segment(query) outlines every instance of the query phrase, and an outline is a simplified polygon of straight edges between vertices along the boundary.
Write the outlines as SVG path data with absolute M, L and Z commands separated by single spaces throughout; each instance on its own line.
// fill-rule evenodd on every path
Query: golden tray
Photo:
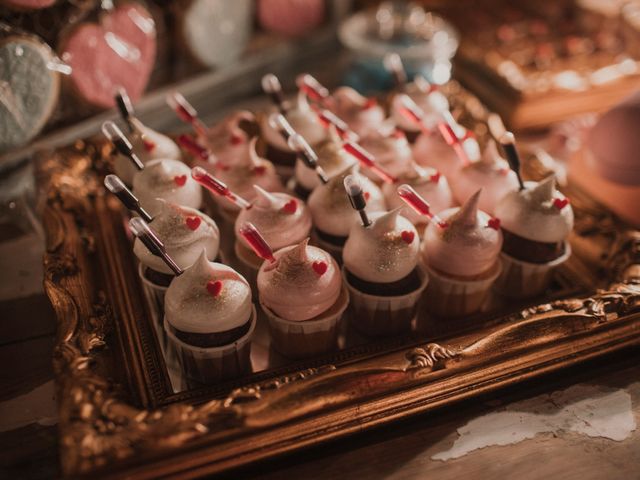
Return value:
M 154 327 L 152 305 L 144 295 L 125 228 L 125 213 L 115 198 L 106 195 L 102 182 L 110 150 L 100 141 L 78 141 L 75 145 L 43 154 L 37 164 L 38 182 L 46 194 L 43 219 L 46 233 L 45 286 L 59 321 L 54 359 L 60 415 L 61 463 L 65 476 L 158 478 L 183 478 L 211 474 L 357 432 L 558 370 L 640 342 L 640 232 L 629 228 L 574 187 L 567 187 L 576 215 L 576 225 L 571 239 L 573 256 L 557 273 L 548 295 L 529 302 L 501 305 L 496 309 L 456 321 L 447 321 L 431 331 L 357 344 L 317 358 L 291 362 L 220 384 L 183 389 L 174 388 Z M 486 125 L 476 117 L 475 133 L 486 133 Z M 472 98 L 465 107 L 483 113 Z

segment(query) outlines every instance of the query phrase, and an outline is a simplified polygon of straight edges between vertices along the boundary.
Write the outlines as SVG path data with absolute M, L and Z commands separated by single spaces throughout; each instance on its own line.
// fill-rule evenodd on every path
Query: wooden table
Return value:
M 308 479 L 341 478 L 446 479 L 461 478 L 547 478 L 561 475 L 563 479 L 640 478 L 640 403 L 640 349 L 635 349 L 545 379 L 512 388 L 499 394 L 466 402 L 450 410 L 436 412 L 289 456 L 277 459 L 233 473 L 232 478 L 299 478 Z M 50 478 L 58 476 L 56 416 L 51 358 L 56 321 L 41 288 L 41 240 L 33 233 L 26 234 L 15 227 L 0 225 L 0 354 L 2 385 L 0 392 L 0 478 Z

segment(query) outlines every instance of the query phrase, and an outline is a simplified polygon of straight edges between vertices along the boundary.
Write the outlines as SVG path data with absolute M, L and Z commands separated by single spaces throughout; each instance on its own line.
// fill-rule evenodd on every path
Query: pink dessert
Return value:
M 77 95 L 84 101 L 95 107 L 108 108 L 115 106 L 114 95 L 118 87 L 123 87 L 134 102 L 141 97 L 148 83 L 156 57 L 156 29 L 153 17 L 142 5 L 135 3 L 126 3 L 103 15 L 98 23 L 82 23 L 75 28 L 64 41 L 60 55 L 62 60 L 73 68 L 69 78 Z
M 412 162 L 412 153 L 411 148 L 404 133 L 398 130 L 392 130 L 380 128 L 376 128 L 368 131 L 366 135 L 357 143 L 374 156 L 376 163 L 392 176 L 396 177 L 402 173 Z M 362 173 L 373 181 L 380 182 L 379 177 L 368 169 L 364 169 Z
M 341 87 L 336 89 L 332 96 L 333 105 L 332 111 L 340 118 L 356 133 L 361 136 L 365 136 L 368 132 L 379 129 L 385 118 L 385 114 L 383 109 L 374 98 L 368 98 L 360 94 L 355 90 L 349 87 Z
M 458 169 L 463 167 L 465 163 L 456 153 L 454 149 L 446 142 L 437 128 L 432 130 L 427 134 L 423 133 L 417 139 L 413 147 L 413 152 L 414 160 L 420 165 L 432 167 L 444 174 L 447 178 L 451 178 L 457 173 Z M 470 160 L 478 159 L 480 155 L 479 147 L 477 142 L 474 138 L 470 137 L 462 141 L 463 148 Z M 455 130 L 459 137 L 464 137 L 466 131 L 462 126 Z
M 304 36 L 323 22 L 325 15 L 325 9 L 324 0 L 259 0 L 257 3 L 257 14 L 259 23 L 264 29 L 289 37 L 295 37 Z
M 216 161 L 225 166 L 231 166 L 236 160 L 245 156 L 248 150 L 250 143 L 250 138 L 246 131 L 241 128 L 240 124 L 243 122 L 255 122 L 255 117 L 250 111 L 239 111 L 230 115 L 207 131 L 206 137 L 199 137 L 199 141 L 206 145 Z
M 4 4 L 5 3 L 9 5 L 20 9 L 31 10 L 46 8 L 55 4 L 56 0 L 5 0 Z

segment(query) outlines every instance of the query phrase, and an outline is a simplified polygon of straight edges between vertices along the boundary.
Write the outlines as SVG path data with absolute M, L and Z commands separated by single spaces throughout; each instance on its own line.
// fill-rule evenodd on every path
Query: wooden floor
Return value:
M 496 395 L 466 402 L 453 409 L 436 412 L 299 453 L 230 473 L 227 478 L 294 479 L 354 478 L 395 479 L 511 478 L 528 479 L 559 477 L 565 479 L 640 479 L 640 399 L 640 349 L 635 349 L 538 381 L 515 387 Z M 40 242 L 36 235 L 6 234 L 0 236 L 0 350 L 0 478 L 51 478 L 60 476 L 57 457 L 56 411 L 52 378 L 51 357 L 55 327 L 54 315 L 41 291 Z M 436 458 L 459 456 L 445 461 Z

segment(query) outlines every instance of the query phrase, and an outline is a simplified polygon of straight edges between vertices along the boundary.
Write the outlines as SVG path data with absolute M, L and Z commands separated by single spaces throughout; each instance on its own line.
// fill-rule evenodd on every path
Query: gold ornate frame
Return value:
M 357 348 L 219 386 L 175 394 L 170 391 L 161 355 L 148 319 L 149 313 L 135 272 L 118 205 L 103 193 L 99 174 L 104 151 L 94 144 L 78 142 L 75 146 L 44 155 L 38 166 L 40 185 L 47 193 L 43 208 L 46 234 L 45 287 L 59 319 L 54 361 L 60 407 L 61 463 L 65 475 L 134 476 L 138 478 L 192 476 L 214 473 L 412 415 L 569 366 L 640 342 L 640 232 L 627 228 L 579 192 L 570 192 L 577 217 L 573 246 L 575 259 L 565 273 L 565 285 L 578 287 L 563 290 L 562 297 L 467 323 L 433 341 L 407 337 Z

